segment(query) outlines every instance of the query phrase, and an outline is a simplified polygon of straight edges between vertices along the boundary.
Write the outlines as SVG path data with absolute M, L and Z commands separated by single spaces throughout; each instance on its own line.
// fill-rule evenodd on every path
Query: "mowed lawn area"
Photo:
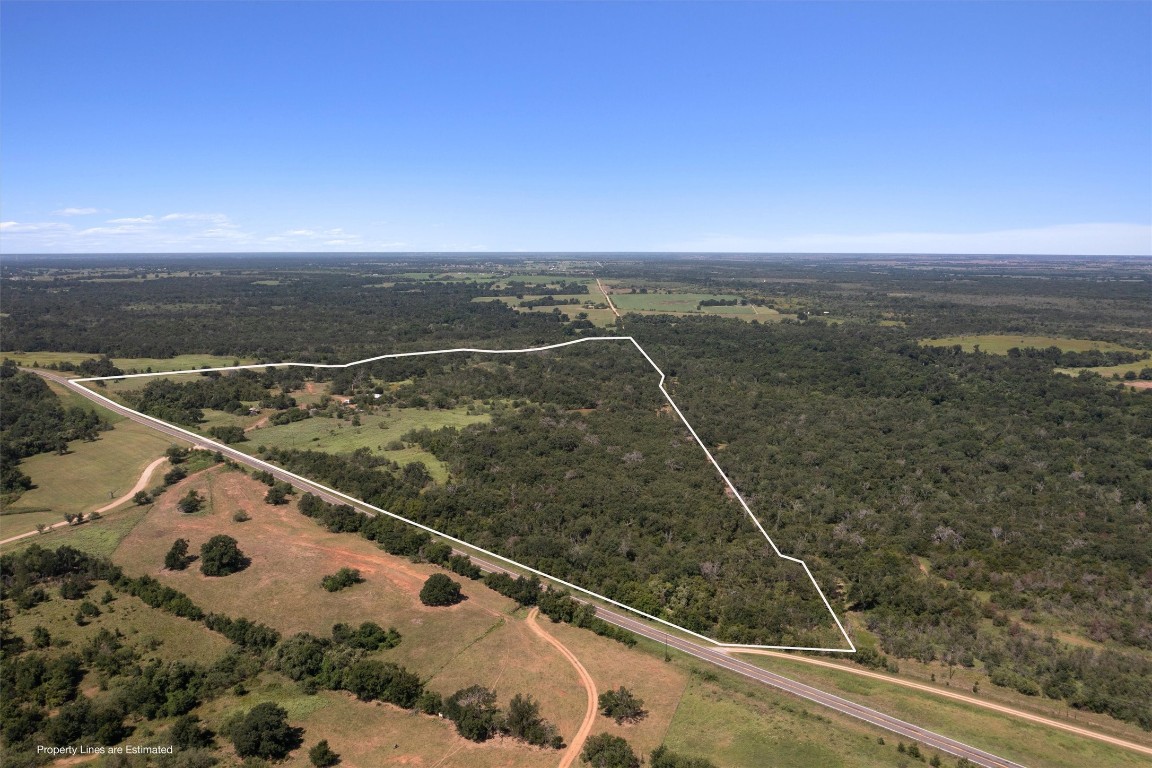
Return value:
M 1138 350 L 1109 342 L 1081 339 L 1072 339 L 1041 336 L 994 334 L 984 335 L 963 335 L 921 340 L 922 345 L 951 347 L 958 344 L 967 352 L 972 352 L 978 345 L 980 350 L 987 353 L 1004 355 L 1012 348 L 1031 348 L 1044 349 L 1055 346 L 1064 351 L 1082 352 L 1087 351 L 1122 351 L 1141 352 Z
M 36 529 L 37 524 L 51 525 L 62 521 L 64 513 L 88 513 L 123 495 L 133 487 L 148 464 L 163 454 L 173 441 L 147 428 L 122 419 L 111 430 L 100 433 L 100 438 L 93 442 L 75 441 L 69 443 L 69 453 L 65 455 L 41 454 L 21 460 L 20 469 L 32 479 L 36 487 L 26 492 L 15 502 L 4 507 L 0 520 L 0 538 L 7 538 Z
M 447 467 L 430 453 L 411 446 L 392 451 L 386 447 L 411 430 L 426 427 L 433 430 L 447 426 L 458 427 L 491 421 L 488 414 L 469 414 L 466 408 L 442 409 L 395 408 L 384 414 L 361 414 L 361 426 L 352 426 L 351 421 L 322 417 L 315 417 L 285 425 L 260 427 L 248 433 L 249 442 L 238 444 L 234 447 L 254 454 L 260 446 L 341 453 L 351 452 L 360 448 L 367 448 L 375 454 L 386 457 L 402 465 L 414 461 L 423 462 L 436 482 L 443 483 L 448 479 Z

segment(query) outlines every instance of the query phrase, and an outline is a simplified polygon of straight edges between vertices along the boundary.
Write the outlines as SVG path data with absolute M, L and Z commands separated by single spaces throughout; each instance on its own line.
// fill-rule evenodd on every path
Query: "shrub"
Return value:
M 194 490 L 189 490 L 187 494 L 179 500 L 177 505 L 181 512 L 188 514 L 194 513 L 200 510 L 203 504 L 204 499 Z
M 324 589 L 330 592 L 336 592 L 364 581 L 358 569 L 353 569 L 345 567 L 340 569 L 334 574 L 328 575 L 323 578 L 321 583 Z
M 613 719 L 618 724 L 628 721 L 632 722 L 642 719 L 647 713 L 643 708 L 643 700 L 633 695 L 631 691 L 622 685 L 619 689 L 607 691 L 599 696 L 598 702 L 601 713 L 605 716 Z
M 328 768 L 336 765 L 340 762 L 340 758 L 338 754 L 332 751 L 327 740 L 321 740 L 309 750 L 309 758 L 313 766 L 320 768 Z

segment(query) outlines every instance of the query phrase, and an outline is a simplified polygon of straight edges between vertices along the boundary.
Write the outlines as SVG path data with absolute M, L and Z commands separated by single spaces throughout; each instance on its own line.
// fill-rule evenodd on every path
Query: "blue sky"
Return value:
M 0 6 L 0 244 L 2 252 L 367 251 L 671 251 L 1081 253 L 1152 254 L 1152 2 L 894 3 L 724 3 L 24 2 L 5 0 Z

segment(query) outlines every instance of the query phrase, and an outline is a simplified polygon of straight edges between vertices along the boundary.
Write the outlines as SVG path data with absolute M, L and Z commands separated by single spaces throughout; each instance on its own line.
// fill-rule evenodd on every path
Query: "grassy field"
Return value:
M 491 416 L 468 414 L 465 407 L 447 410 L 393 409 L 387 414 L 366 414 L 361 416 L 362 424 L 358 428 L 343 420 L 317 417 L 285 425 L 261 427 L 248 433 L 249 441 L 235 446 L 247 452 L 255 452 L 260 445 L 271 447 L 322 451 L 335 453 L 350 452 L 363 447 L 402 464 L 414 461 L 423 462 L 436 482 L 445 482 L 447 478 L 447 467 L 432 455 L 416 447 L 407 447 L 401 450 L 388 450 L 384 447 L 410 430 L 425 427 L 436 429 L 446 426 L 461 427 L 471 424 L 488 422 Z
M 838 767 L 845 766 L 871 767 L 920 764 L 916 762 L 899 763 L 896 748 L 897 739 L 889 733 L 885 738 L 887 745 L 879 744 L 876 732 L 843 718 L 826 718 L 824 710 L 812 709 L 765 689 L 755 690 L 718 684 L 697 677 L 687 689 L 677 709 L 665 742 L 671 750 L 692 756 L 705 757 L 726 768 L 757 768 L 768 765 L 778 768 Z
M 154 658 L 191 661 L 207 665 L 223 655 L 232 645 L 225 637 L 206 628 L 200 623 L 187 620 L 150 608 L 137 598 L 114 591 L 115 600 L 107 605 L 100 603 L 100 598 L 108 588 L 104 582 L 96 582 L 96 587 L 88 594 L 88 599 L 99 604 L 101 615 L 92 619 L 87 626 L 78 626 L 74 619 L 81 600 L 63 600 L 55 590 L 50 590 L 51 599 L 26 611 L 14 612 L 12 627 L 15 634 L 28 639 L 34 626 L 42 626 L 49 631 L 54 642 L 68 641 L 74 651 L 102 628 L 123 633 L 126 644 L 137 647 L 145 660 Z
M 692 313 L 730 315 L 750 315 L 754 313 L 750 306 L 718 306 L 698 308 L 699 302 L 706 300 L 739 300 L 738 296 L 728 295 L 689 293 L 650 293 L 646 294 L 610 293 L 611 300 L 623 314 L 628 311 L 645 310 L 666 313 Z
M 1114 376 L 1122 376 L 1130 370 L 1138 374 L 1144 369 L 1152 366 L 1152 359 L 1145 359 L 1133 363 L 1110 366 L 1106 366 L 1087 368 L 1056 368 L 1053 372 L 1074 376 L 1079 375 L 1082 371 L 1087 371 L 1095 373 L 1106 378 L 1111 378 Z
M 145 427 L 123 420 L 110 431 L 103 432 L 96 442 L 74 441 L 68 445 L 71 453 L 61 456 L 54 454 L 41 454 L 22 460 L 20 467 L 32 480 L 36 487 L 26 492 L 15 502 L 4 507 L 0 520 L 0 538 L 6 538 L 36 529 L 37 524 L 53 524 L 61 521 L 65 512 L 74 513 L 89 512 L 126 493 L 135 483 L 148 464 L 164 453 L 172 441 Z
M 838 671 L 782 659 L 745 655 L 742 659 L 922 726 L 1027 765 L 1042 765 L 1057 768 L 1081 768 L 1086 765 L 1099 766 L 1145 766 L 1147 761 L 1136 753 L 980 708 L 919 691 Z M 1075 726 L 1096 728 L 1098 723 L 1107 723 L 1105 730 L 1133 741 L 1148 743 L 1149 739 L 1134 728 L 1090 715 L 1076 715 Z
M 123 371 L 134 369 L 142 372 L 149 367 L 154 371 L 172 371 L 206 367 L 220 367 L 254 362 L 253 360 L 211 355 L 181 355 L 166 359 L 150 358 L 112 358 L 114 364 Z M 50 364 L 68 362 L 76 364 L 88 359 L 99 358 L 99 354 L 78 352 L 2 352 L 0 356 L 12 359 L 20 366 L 30 366 L 37 362 L 41 368 Z
M 270 624 L 287 635 L 301 630 L 328 636 L 333 623 L 371 621 L 398 628 L 405 639 L 398 648 L 380 653 L 382 658 L 399 662 L 419 673 L 432 689 L 447 694 L 477 682 L 494 688 L 503 704 L 516 692 L 527 692 L 543 702 L 543 714 L 571 737 L 583 714 L 583 691 L 574 672 L 554 650 L 530 632 L 507 599 L 471 581 L 463 583 L 467 601 L 450 608 L 427 608 L 416 597 L 426 577 L 440 569 L 390 557 L 360 537 L 327 533 L 289 506 L 272 507 L 262 502 L 264 487 L 241 473 L 216 470 L 182 482 L 157 503 L 153 512 L 127 537 L 113 559 L 130 573 L 149 573 L 185 593 L 207 610 L 218 610 Z M 303 703 L 304 709 L 289 708 L 305 727 L 322 722 L 335 749 L 365 749 L 363 760 L 348 765 L 389 765 L 372 759 L 374 738 L 364 733 L 386 733 L 389 752 L 393 743 L 404 743 L 406 760 L 418 756 L 431 765 L 460 744 L 447 724 L 382 707 L 357 703 L 337 693 L 303 698 L 291 683 L 271 681 L 267 691 L 252 694 L 239 701 L 222 700 L 212 706 L 221 713 L 252 705 L 265 697 Z M 193 568 L 183 572 L 156 572 L 165 552 L 176 537 L 189 538 L 194 549 L 220 531 L 236 537 L 253 564 L 245 571 L 222 579 L 205 578 Z M 445 765 L 553 765 L 556 756 L 504 741 L 468 748 L 473 759 L 460 758 Z M 328 594 L 319 584 L 322 577 L 343 566 L 359 568 L 367 581 L 350 589 Z M 212 512 L 183 516 L 173 504 L 190 487 L 212 498 Z M 254 519 L 235 524 L 232 512 L 245 508 Z M 352 746 L 357 737 L 367 746 Z
M 1042 336 L 985 334 L 987 335 L 965 335 L 921 340 L 922 344 L 930 346 L 951 346 L 959 344 L 965 351 L 970 352 L 978 345 L 981 351 L 993 354 L 1006 354 L 1011 347 L 1043 349 L 1054 346 L 1064 351 L 1140 351 L 1112 343 L 1080 339 L 1070 339 Z

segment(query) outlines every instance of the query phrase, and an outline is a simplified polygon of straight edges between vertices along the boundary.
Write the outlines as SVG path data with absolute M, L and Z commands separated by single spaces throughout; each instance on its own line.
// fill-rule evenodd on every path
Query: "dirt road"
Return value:
M 595 278 L 599 288 L 604 296 L 609 307 L 618 318 L 622 316 L 612 301 L 599 278 Z
M 147 466 L 134 487 L 121 497 L 101 507 L 93 512 L 102 514 L 109 511 L 131 499 L 138 492 L 146 488 L 155 469 L 167 461 L 166 456 L 155 460 Z M 38 535 L 39 531 L 29 531 L 29 532 L 8 538 L 0 541 L 0 545 L 2 545 L 28 537 Z M 65 520 L 47 527 L 46 531 L 70 525 Z
M 586 711 L 582 724 L 570 743 L 557 768 L 570 768 L 578 758 L 581 750 L 592 729 L 596 717 L 598 697 L 595 682 L 576 656 L 559 641 L 546 632 L 536 621 L 538 609 L 533 607 L 528 614 L 527 623 L 533 632 L 555 647 L 570 663 L 576 670 L 586 690 L 588 699 Z
M 162 457 L 155 460 L 147 466 L 138 480 L 134 487 L 121 497 L 96 510 L 96 512 L 103 513 L 108 511 L 133 498 L 138 492 L 146 489 L 153 473 L 156 469 L 167 461 L 167 457 Z

